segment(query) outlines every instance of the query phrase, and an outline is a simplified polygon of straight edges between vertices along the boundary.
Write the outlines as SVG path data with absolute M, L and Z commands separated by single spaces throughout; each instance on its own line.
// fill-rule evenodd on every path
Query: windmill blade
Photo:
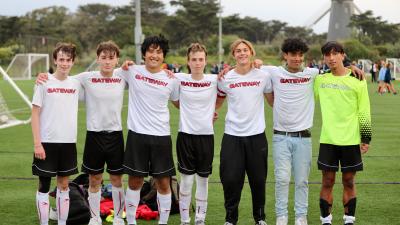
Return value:
M 364 12 L 354 3 L 353 2 L 353 6 L 355 10 L 358 14 L 362 14 Z
M 305 23 L 305 27 L 310 28 L 316 24 L 324 17 L 330 12 L 331 8 L 330 4 L 329 3 L 325 3 L 320 9 L 321 10 L 318 10 L 316 14 L 315 14 Z M 319 12 L 323 12 L 322 14 Z

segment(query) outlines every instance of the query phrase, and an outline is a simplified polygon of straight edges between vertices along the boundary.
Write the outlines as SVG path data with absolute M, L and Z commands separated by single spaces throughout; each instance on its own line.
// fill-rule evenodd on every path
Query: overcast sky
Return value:
M 291 26 L 304 26 L 310 23 L 313 19 L 318 17 L 330 4 L 331 0 L 244 0 L 221 0 L 224 16 L 231 15 L 236 13 L 242 16 L 249 16 L 256 17 L 264 21 L 275 19 L 286 22 Z M 132 0 L 10 0 L 0 0 L 1 4 L 0 11 L 0 15 L 13 16 L 21 16 L 34 9 L 55 5 L 60 6 L 65 6 L 72 11 L 76 11 L 77 6 L 90 3 L 103 3 L 111 5 L 127 5 Z M 380 16 L 391 23 L 400 23 L 400 0 L 353 0 L 362 11 L 372 10 L 375 16 Z M 329 14 L 323 20 L 313 27 L 314 31 L 317 33 L 327 32 L 328 26 Z M 171 14 L 175 11 L 169 4 L 169 0 L 162 0 L 166 6 L 167 12 Z

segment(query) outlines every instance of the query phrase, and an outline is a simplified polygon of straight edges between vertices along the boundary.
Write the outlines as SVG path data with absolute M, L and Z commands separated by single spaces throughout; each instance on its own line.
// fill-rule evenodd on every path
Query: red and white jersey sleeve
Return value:
M 179 99 L 180 107 L 180 116 L 179 131 L 190 134 L 199 135 L 210 135 L 214 133 L 213 126 L 213 119 L 217 94 L 217 76 L 213 75 L 205 74 L 203 80 L 193 80 L 190 74 L 177 73 L 175 75 L 178 79 L 180 83 L 180 95 Z
M 61 81 L 55 78 L 52 74 L 48 75 L 49 80 L 44 84 L 40 85 L 36 85 L 33 97 L 32 104 L 40 107 L 40 134 L 42 142 L 53 143 L 76 143 L 77 133 L 77 120 L 78 108 L 79 94 L 82 90 L 80 83 L 75 79 L 68 77 L 64 80 Z
M 319 74 L 319 70 L 314 68 L 305 68 L 303 71 L 295 73 L 288 72 L 284 67 L 264 66 L 261 69 L 271 74 L 272 83 L 274 95 L 274 102 L 273 113 L 274 129 L 279 131 L 294 132 L 311 128 L 313 123 L 314 107 L 315 107 L 313 89 L 314 79 Z
M 138 133 L 159 136 L 163 136 L 170 135 L 168 100 L 175 101 L 179 101 L 179 83 L 177 79 L 173 78 L 169 78 L 165 72 L 161 71 L 157 73 L 150 73 L 143 65 L 133 65 L 135 66 L 130 66 L 128 71 L 124 71 L 120 69 L 117 70 L 118 75 L 124 78 L 127 82 L 129 89 L 128 125 L 128 129 Z
M 238 136 L 249 136 L 262 133 L 265 129 L 264 106 L 264 93 L 270 93 L 272 89 L 270 74 L 258 69 L 253 69 L 245 75 L 241 75 L 232 70 L 226 74 L 224 79 L 218 82 L 218 96 L 220 97 L 227 96 L 228 108 L 225 121 L 225 133 L 228 134 Z
M 84 89 L 86 109 L 87 129 L 89 131 L 122 131 L 121 118 L 124 91 L 126 84 L 122 78 L 114 74 L 110 77 L 103 77 L 99 71 L 92 71 L 90 72 L 85 72 L 72 77 L 80 81 Z

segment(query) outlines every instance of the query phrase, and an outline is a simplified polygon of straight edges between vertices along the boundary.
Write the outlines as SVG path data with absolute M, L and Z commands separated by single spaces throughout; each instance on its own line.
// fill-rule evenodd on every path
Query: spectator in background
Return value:
M 392 80 L 391 73 L 391 64 L 389 61 L 386 65 L 386 68 L 384 80 L 384 86 L 386 90 L 387 88 L 387 90 L 395 95 L 397 94 L 396 90 L 395 90 L 392 82 L 390 81 Z
M 384 83 L 386 71 L 385 62 L 382 60 L 381 59 L 378 69 L 379 67 L 379 71 L 378 82 L 379 82 L 378 89 L 378 93 L 381 94 L 385 92 L 386 92 L 385 85 Z
M 378 62 L 374 62 L 372 65 L 370 72 L 371 74 L 371 81 L 372 83 L 377 82 L 377 76 L 378 66 Z

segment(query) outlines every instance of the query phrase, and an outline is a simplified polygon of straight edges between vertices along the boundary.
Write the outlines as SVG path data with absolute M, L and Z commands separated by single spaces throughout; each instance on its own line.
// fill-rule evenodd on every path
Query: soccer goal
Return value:
M 390 62 L 392 65 L 391 71 L 392 77 L 396 79 L 396 80 L 400 80 L 400 58 L 387 58 L 386 61 L 386 63 Z
M 34 74 L 35 75 L 40 72 L 49 71 L 49 54 L 44 54 L 28 53 L 26 54 L 16 54 L 6 70 L 7 74 L 14 80 L 30 80 Z
M 361 65 L 361 69 L 365 72 L 363 73 L 369 74 L 371 70 L 373 64 L 371 60 L 367 59 L 359 59 L 358 61 L 358 65 Z
M 6 72 L 0 66 L 0 76 L 3 76 L 4 80 L 0 80 L 0 125 L 0 129 L 2 129 L 22 124 L 26 124 L 30 122 L 31 118 L 30 119 L 31 103 L 28 98 L 14 82 Z

